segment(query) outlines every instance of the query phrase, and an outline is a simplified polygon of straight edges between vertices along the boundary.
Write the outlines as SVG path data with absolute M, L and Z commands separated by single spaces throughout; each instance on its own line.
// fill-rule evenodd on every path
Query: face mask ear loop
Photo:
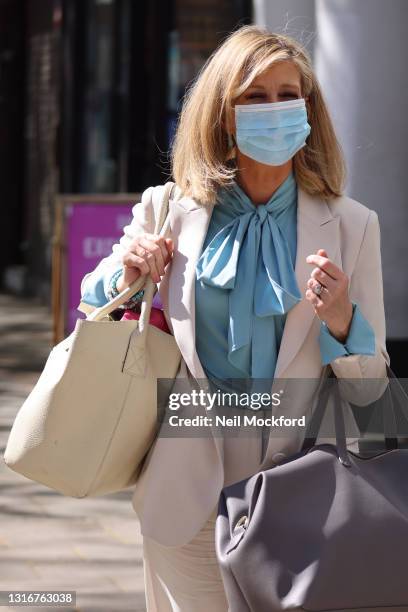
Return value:
M 236 157 L 236 143 L 233 134 L 228 133 L 227 135 L 228 141 L 228 150 L 226 158 L 226 162 L 227 161 Z

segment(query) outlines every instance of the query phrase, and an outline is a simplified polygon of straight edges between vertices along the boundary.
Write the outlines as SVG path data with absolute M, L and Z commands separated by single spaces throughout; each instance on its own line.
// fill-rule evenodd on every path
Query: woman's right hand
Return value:
M 166 265 L 168 264 L 172 257 L 174 246 L 173 242 L 171 238 L 165 238 L 157 234 L 144 233 L 140 236 L 135 237 L 122 257 L 123 269 L 122 275 L 118 280 L 116 285 L 119 292 L 121 292 L 135 281 L 142 275 L 150 274 L 152 280 L 156 283 L 160 282 L 161 278 L 164 274 Z

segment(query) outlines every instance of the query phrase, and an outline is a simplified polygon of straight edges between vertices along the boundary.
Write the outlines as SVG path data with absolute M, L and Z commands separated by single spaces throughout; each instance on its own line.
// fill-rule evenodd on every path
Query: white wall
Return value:
M 254 0 L 254 22 L 259 25 L 265 26 L 272 31 L 279 32 L 284 32 L 292 36 L 304 44 L 312 56 L 313 52 L 313 41 L 315 34 L 315 0 Z

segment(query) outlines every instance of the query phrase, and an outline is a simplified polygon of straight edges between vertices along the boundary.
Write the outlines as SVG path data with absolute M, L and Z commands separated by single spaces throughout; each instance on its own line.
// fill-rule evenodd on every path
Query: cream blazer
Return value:
M 376 355 L 351 355 L 338 358 L 330 362 L 334 372 L 341 381 L 343 395 L 358 405 L 358 386 L 363 378 L 386 379 L 386 366 L 390 361 L 387 351 L 382 276 L 379 221 L 376 212 L 346 196 L 329 200 L 309 195 L 298 186 L 297 250 L 295 272 L 303 299 L 288 312 L 276 366 L 275 379 L 304 378 L 315 379 L 316 385 L 292 398 L 291 415 L 304 415 L 313 400 L 313 393 L 323 372 L 318 341 L 320 322 L 305 294 L 312 267 L 305 258 L 320 248 L 326 249 L 329 257 L 349 276 L 349 298 L 356 302 L 375 331 Z M 140 521 L 142 534 L 153 538 L 165 545 L 176 546 L 189 542 L 201 528 L 215 507 L 224 482 L 223 463 L 223 438 L 215 436 L 188 438 L 166 438 L 158 436 L 147 456 L 131 501 Z M 173 258 L 167 267 L 158 289 L 164 308 L 165 317 L 183 356 L 177 377 L 206 378 L 195 347 L 195 267 L 205 238 L 213 207 L 200 205 L 188 196 L 169 202 L 170 228 L 168 235 L 172 237 L 175 246 Z M 121 264 L 121 257 L 132 239 L 141 233 L 154 231 L 155 218 L 160 207 L 164 185 L 145 189 L 140 202 L 134 206 L 132 222 L 126 226 L 119 242 L 112 247 L 112 254 L 102 260 L 95 269 L 84 277 L 81 284 L 82 295 L 86 278 L 117 269 Z M 270 438 L 262 468 L 266 469 L 275 465 L 286 456 L 299 450 L 302 440 L 296 436 L 279 438 L 274 433 Z M 94 308 L 82 302 L 78 309 L 88 313 Z M 271 393 L 279 390 L 274 381 Z

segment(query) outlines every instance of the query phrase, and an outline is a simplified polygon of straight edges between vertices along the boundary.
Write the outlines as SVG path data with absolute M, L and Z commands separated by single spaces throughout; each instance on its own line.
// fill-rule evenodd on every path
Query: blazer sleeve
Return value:
M 140 203 L 136 203 L 132 209 L 133 217 L 131 223 L 123 227 L 123 234 L 119 241 L 112 246 L 112 253 L 100 261 L 94 270 L 86 274 L 81 281 L 81 300 L 77 309 L 86 314 L 90 313 L 96 308 L 107 302 L 106 291 L 107 287 L 112 276 L 118 269 L 122 267 L 122 257 L 132 241 L 135 237 L 144 233 L 149 233 L 154 231 L 155 221 L 155 211 L 153 203 L 153 190 L 162 188 L 162 185 L 157 188 L 153 187 L 148 188 L 143 192 Z
M 387 377 L 386 366 L 390 364 L 390 359 L 386 347 L 386 329 L 383 292 L 380 227 L 377 212 L 370 210 L 361 245 L 349 283 L 349 292 L 350 300 L 358 305 L 361 312 L 374 331 L 375 335 L 375 354 L 357 354 L 341 356 L 330 362 L 335 375 L 340 379 L 346 379 L 339 382 L 343 392 L 351 401 L 365 397 L 367 401 L 360 400 L 353 403 L 364 404 L 372 401 L 380 395 Z M 358 384 L 356 380 L 348 382 L 347 379 L 361 379 L 361 393 L 356 393 Z M 375 379 L 364 384 L 363 379 Z

